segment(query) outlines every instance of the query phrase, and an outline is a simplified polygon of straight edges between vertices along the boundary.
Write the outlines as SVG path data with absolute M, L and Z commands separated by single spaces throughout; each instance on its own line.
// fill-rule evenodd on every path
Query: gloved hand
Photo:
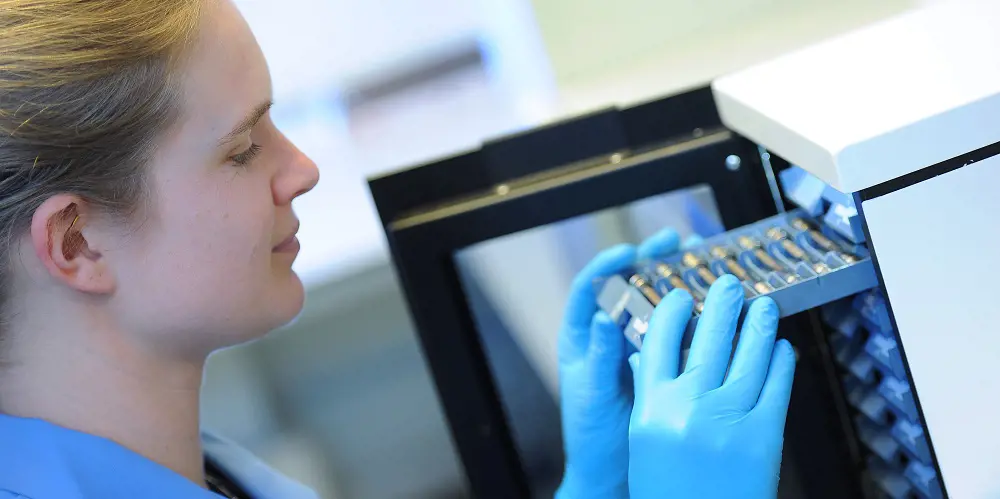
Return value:
M 734 276 L 723 276 L 712 287 L 706 299 L 705 308 L 696 329 L 684 372 L 679 374 L 681 340 L 692 311 L 692 297 L 685 291 L 673 291 L 655 308 L 641 352 L 630 358 L 635 374 L 635 400 L 629 433 L 630 453 L 629 484 L 631 498 L 763 499 L 776 497 L 786 415 L 790 397 L 795 364 L 794 350 L 786 340 L 775 342 L 778 317 L 776 304 L 769 298 L 756 299 L 749 309 L 728 375 L 727 371 L 735 332 L 744 297 L 739 281 Z
M 604 312 L 598 312 L 594 279 L 627 269 L 641 259 L 667 256 L 677 251 L 679 244 L 678 233 L 668 229 L 654 235 L 639 246 L 621 245 L 602 252 L 577 275 L 572 285 L 563 324 L 559 333 L 558 346 L 562 422 L 566 461 L 565 475 L 556 496 L 560 499 L 572 499 L 628 497 L 628 430 L 633 401 L 632 394 L 632 376 L 626 362 L 626 341 L 622 332 Z

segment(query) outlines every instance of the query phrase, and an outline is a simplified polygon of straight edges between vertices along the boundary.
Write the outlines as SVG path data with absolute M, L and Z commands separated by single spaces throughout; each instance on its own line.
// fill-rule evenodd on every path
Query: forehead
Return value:
M 194 127 L 200 133 L 210 133 L 215 140 L 222 137 L 252 109 L 271 97 L 270 77 L 263 54 L 251 30 L 234 4 L 228 0 L 209 0 L 206 4 L 197 40 L 192 47 L 184 68 L 184 112 L 182 118 L 185 128 Z

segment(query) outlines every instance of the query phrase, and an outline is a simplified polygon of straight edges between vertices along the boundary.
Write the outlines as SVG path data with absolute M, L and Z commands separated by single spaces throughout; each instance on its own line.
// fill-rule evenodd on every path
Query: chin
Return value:
M 295 272 L 291 272 L 289 278 L 280 286 L 276 286 L 270 302 L 271 306 L 269 308 L 273 314 L 272 329 L 277 329 L 290 323 L 299 315 L 303 308 L 305 297 L 305 291 L 304 286 L 301 280 Z
M 254 300 L 255 305 L 241 307 L 245 312 L 242 316 L 239 325 L 231 329 L 229 335 L 222 339 L 223 345 L 214 345 L 213 348 L 235 346 L 260 339 L 266 336 L 271 332 L 292 322 L 300 313 L 303 307 L 305 294 L 304 286 L 300 279 L 292 272 L 268 286 L 266 292 Z

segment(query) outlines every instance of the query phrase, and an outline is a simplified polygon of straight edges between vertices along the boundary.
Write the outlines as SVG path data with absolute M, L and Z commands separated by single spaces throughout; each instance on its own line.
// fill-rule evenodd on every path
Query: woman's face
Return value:
M 152 193 L 137 229 L 103 253 L 117 280 L 111 305 L 125 330 L 138 332 L 159 351 L 196 355 L 258 337 L 296 317 L 303 303 L 303 285 L 291 268 L 299 248 L 295 235 L 299 223 L 291 207 L 292 200 L 311 189 L 318 180 L 318 169 L 272 123 L 269 112 L 271 89 L 269 70 L 256 40 L 235 6 L 229 0 L 208 2 L 198 41 L 184 70 L 183 109 L 179 122 L 159 144 L 150 172 Z

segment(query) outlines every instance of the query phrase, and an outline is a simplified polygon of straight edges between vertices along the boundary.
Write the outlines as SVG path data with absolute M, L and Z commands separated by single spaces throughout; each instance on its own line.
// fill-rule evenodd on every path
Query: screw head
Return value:
M 739 156 L 735 155 L 729 155 L 725 161 L 727 169 L 731 171 L 736 171 L 740 169 L 742 160 Z
M 617 164 L 621 162 L 624 156 L 620 153 L 615 153 L 610 156 L 610 162 L 613 164 Z
M 496 194 L 501 195 L 505 195 L 509 193 L 510 189 L 509 185 L 503 184 L 499 184 L 501 185 L 496 186 L 495 190 Z

